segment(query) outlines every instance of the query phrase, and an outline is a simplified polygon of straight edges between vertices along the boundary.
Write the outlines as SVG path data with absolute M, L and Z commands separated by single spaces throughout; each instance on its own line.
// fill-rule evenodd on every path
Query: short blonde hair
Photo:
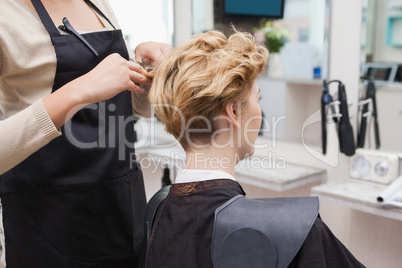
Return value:
M 155 74 L 149 96 L 150 101 L 154 106 L 156 115 L 165 126 L 165 130 L 173 135 L 186 150 L 189 142 L 184 134 L 189 130 L 200 129 L 205 130 L 209 128 L 209 132 L 196 133 L 192 132 L 188 135 L 191 140 L 209 140 L 216 129 L 212 119 L 230 103 L 240 103 L 243 108 L 250 95 L 254 81 L 266 66 L 268 51 L 263 44 L 257 44 L 251 34 L 235 30 L 235 33 L 228 38 L 222 33 L 218 31 L 211 31 L 196 35 L 186 43 L 174 49 L 155 69 Z

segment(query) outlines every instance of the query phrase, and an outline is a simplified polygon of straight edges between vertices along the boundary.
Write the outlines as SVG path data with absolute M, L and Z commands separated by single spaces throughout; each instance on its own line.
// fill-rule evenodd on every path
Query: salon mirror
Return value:
M 364 0 L 362 8 L 363 13 L 362 20 L 361 59 L 361 74 L 368 73 L 374 77 L 376 86 L 376 100 L 378 125 L 381 146 L 378 150 L 385 151 L 393 151 L 402 152 L 402 85 L 401 81 L 402 51 L 402 1 L 390 0 Z M 371 116 L 368 116 L 368 127 L 364 148 L 371 149 L 375 149 L 375 135 Z M 366 86 L 363 82 L 358 93 L 360 98 L 364 98 Z M 358 115 L 358 126 L 359 128 L 362 117 Z

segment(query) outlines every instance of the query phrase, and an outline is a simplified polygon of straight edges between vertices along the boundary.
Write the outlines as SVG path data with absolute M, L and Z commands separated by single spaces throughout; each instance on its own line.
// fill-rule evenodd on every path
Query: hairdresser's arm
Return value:
M 145 70 L 137 64 L 126 60 L 117 54 L 112 54 L 103 60 L 98 66 L 88 73 L 74 80 L 47 97 L 43 98 L 43 103 L 50 117 L 57 128 L 61 127 L 68 120 L 80 109 L 89 104 L 95 103 L 112 98 L 119 93 L 126 90 L 143 94 L 144 90 L 137 84 L 148 84 L 151 82 L 148 78 L 144 76 Z
M 13 167 L 22 161 L 30 155 L 48 143 L 53 139 L 61 135 L 49 117 L 42 103 L 41 99 L 30 106 L 14 115 L 0 122 L 0 175 Z
M 124 90 L 129 90 L 133 92 L 142 92 L 143 90 L 135 83 L 150 83 L 151 81 L 143 75 L 145 71 L 138 65 L 132 62 L 127 61 L 117 54 L 112 54 L 106 58 L 95 68 L 85 75 L 72 81 L 46 97 L 14 115 L 0 122 L 0 175 L 18 164 L 33 153 L 60 135 L 58 129 L 76 113 L 81 108 L 91 103 L 95 103 L 101 101 L 111 98 Z

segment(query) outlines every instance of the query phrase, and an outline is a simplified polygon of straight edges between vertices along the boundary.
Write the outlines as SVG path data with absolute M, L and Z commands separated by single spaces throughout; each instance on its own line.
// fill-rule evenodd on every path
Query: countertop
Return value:
M 377 200 L 378 195 L 386 189 L 387 185 L 354 179 L 350 178 L 351 179 L 345 179 L 335 182 L 326 183 L 312 188 L 311 195 L 318 196 L 322 201 L 326 200 L 337 204 L 342 205 L 361 211 L 396 220 L 402 221 L 402 209 L 394 207 L 390 207 L 382 206 Z

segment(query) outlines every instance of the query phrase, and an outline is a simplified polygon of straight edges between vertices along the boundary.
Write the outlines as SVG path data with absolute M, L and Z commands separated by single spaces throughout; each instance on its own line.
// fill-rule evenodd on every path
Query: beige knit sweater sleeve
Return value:
M 26 158 L 39 149 L 61 134 L 56 128 L 47 113 L 42 103 L 41 99 L 32 105 L 12 116 L 0 122 L 0 146 L 1 150 L 0 157 L 0 175 L 21 162 Z
M 18 1 L 10 0 L 0 0 L 2 8 L 0 19 L 0 106 L 1 113 L 0 124 L 0 175 L 18 164 L 39 149 L 61 134 L 56 128 L 47 113 L 42 103 L 42 98 L 50 94 L 55 72 L 56 62 L 54 50 L 47 33 L 36 14 L 30 10 Z M 27 24 L 31 27 L 28 31 Z

